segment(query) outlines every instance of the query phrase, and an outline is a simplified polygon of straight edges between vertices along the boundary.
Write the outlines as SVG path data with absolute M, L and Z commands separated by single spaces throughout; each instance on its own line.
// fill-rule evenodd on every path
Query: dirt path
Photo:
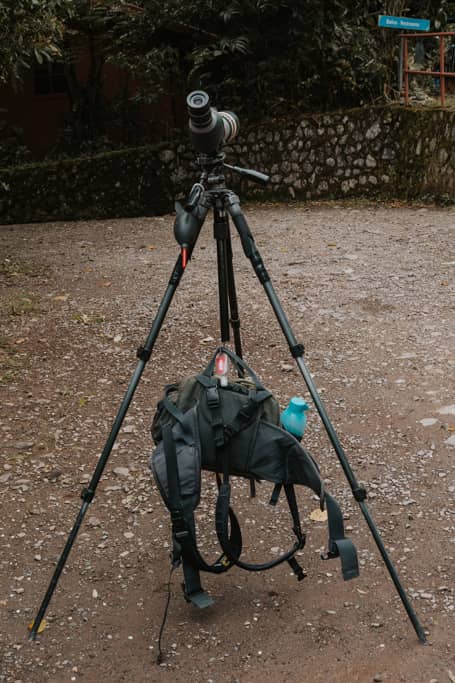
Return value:
M 364 683 L 371 681 L 430 683 L 455 681 L 455 507 L 455 316 L 454 312 L 455 212 L 447 209 L 339 205 L 247 207 L 251 229 L 298 340 L 305 343 L 307 362 L 358 479 L 367 483 L 370 510 L 428 635 L 429 646 L 418 642 L 313 408 L 305 440 L 345 513 L 347 531 L 358 547 L 362 577 L 343 583 L 338 561 L 322 562 L 318 556 L 326 543 L 326 525 L 308 519 L 318 503 L 304 490 L 300 498 L 308 542 L 301 559 L 309 576 L 300 584 L 284 565 L 261 575 L 234 569 L 221 577 L 204 576 L 204 584 L 216 600 L 215 607 L 199 612 L 181 598 L 180 571 L 174 573 L 170 611 L 164 636 L 165 664 L 156 666 L 157 638 L 165 605 L 169 546 L 168 515 L 148 474 L 149 424 L 164 384 L 202 369 L 218 340 L 215 246 L 208 222 L 176 296 L 48 612 L 48 626 L 34 645 L 25 636 L 80 506 L 79 492 L 92 473 L 136 364 L 135 349 L 144 342 L 177 255 L 171 217 L 0 227 L 0 373 L 1 379 L 0 501 L 0 681 L 27 683 L 85 681 L 255 683 L 260 681 Z M 264 294 L 233 235 L 245 357 L 283 404 L 295 393 L 308 397 Z M 282 502 L 274 509 L 267 505 L 271 485 L 260 485 L 258 498 L 250 500 L 242 481 L 236 486 L 235 503 L 245 536 L 246 557 L 261 559 L 289 545 L 289 516 Z M 213 504 L 214 486 L 210 479 L 199 515 L 201 545 L 214 556 Z

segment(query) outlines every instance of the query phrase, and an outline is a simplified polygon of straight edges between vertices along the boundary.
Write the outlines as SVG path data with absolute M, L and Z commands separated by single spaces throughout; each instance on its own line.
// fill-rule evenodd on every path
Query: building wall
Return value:
M 42 156 L 55 144 L 59 130 L 63 124 L 65 115 L 69 112 L 69 102 L 67 94 L 36 95 L 34 91 L 34 83 L 33 78 L 27 78 L 20 90 L 16 92 L 9 86 L 0 87 L 0 108 L 7 110 L 1 113 L 1 118 L 22 129 L 26 146 L 38 157 Z
M 23 132 L 24 142 L 36 159 L 43 158 L 55 145 L 63 128 L 71 113 L 71 105 L 68 93 L 36 94 L 33 71 L 31 71 L 17 91 L 10 86 L 0 86 L 0 109 L 7 110 L 0 113 L 0 118 L 20 128 Z M 171 132 L 181 121 L 181 106 L 176 113 L 174 100 L 171 96 L 162 95 L 152 104 L 142 106 L 139 117 L 141 135 L 150 140 L 171 137 Z M 111 64 L 105 64 L 103 68 L 103 95 L 108 102 L 124 91 L 126 83 L 125 73 Z M 88 52 L 82 52 L 78 60 L 77 69 L 77 77 L 80 83 L 86 83 L 89 69 Z M 123 142 L 124 132 L 120 128 L 108 130 L 115 140 Z M 137 85 L 134 81 L 128 80 L 128 93 L 135 93 Z

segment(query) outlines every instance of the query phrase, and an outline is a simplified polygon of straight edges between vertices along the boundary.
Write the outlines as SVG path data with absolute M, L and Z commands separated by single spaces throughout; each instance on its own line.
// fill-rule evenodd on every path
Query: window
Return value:
M 50 94 L 65 93 L 67 89 L 66 80 L 64 70 L 64 64 L 59 62 L 46 62 L 42 64 L 36 65 L 34 71 L 34 86 L 35 94 L 42 95 Z

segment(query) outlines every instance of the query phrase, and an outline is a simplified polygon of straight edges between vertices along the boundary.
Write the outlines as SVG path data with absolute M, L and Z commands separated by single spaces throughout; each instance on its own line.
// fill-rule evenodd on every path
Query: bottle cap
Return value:
M 297 396 L 290 398 L 290 405 L 298 412 L 302 412 L 306 410 L 310 410 L 308 405 L 303 398 Z

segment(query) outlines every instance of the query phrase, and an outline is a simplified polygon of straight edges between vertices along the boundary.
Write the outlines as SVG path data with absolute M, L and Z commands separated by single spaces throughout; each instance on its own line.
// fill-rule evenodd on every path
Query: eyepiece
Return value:
M 187 106 L 190 120 L 194 128 L 199 129 L 208 127 L 212 122 L 212 114 L 208 95 L 203 91 L 192 91 L 187 98 Z

